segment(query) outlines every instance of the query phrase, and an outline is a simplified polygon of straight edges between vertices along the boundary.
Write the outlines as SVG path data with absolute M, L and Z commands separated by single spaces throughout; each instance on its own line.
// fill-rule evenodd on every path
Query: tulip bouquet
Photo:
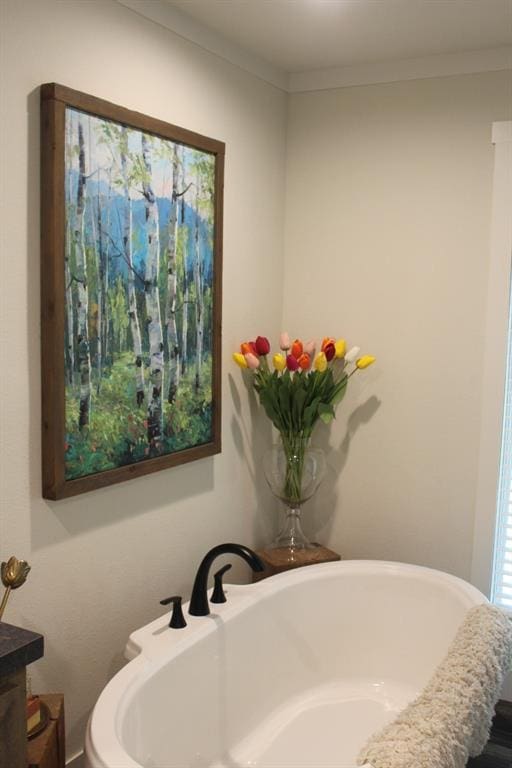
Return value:
M 237 365 L 251 373 L 253 386 L 268 417 L 279 432 L 286 463 L 282 489 L 276 494 L 290 506 L 298 507 L 305 498 L 303 483 L 304 458 L 314 427 L 320 419 L 327 424 L 334 418 L 336 406 L 344 396 L 349 378 L 358 371 L 365 369 L 373 363 L 375 358 L 369 355 L 360 356 L 358 346 L 348 349 L 344 339 L 324 338 L 317 354 L 315 341 L 304 343 L 297 338 L 292 343 L 287 333 L 282 333 L 280 339 L 280 351 L 273 355 L 271 365 L 268 358 L 271 348 L 268 339 L 259 335 L 255 341 L 241 343 L 240 352 L 233 353 L 233 359 Z

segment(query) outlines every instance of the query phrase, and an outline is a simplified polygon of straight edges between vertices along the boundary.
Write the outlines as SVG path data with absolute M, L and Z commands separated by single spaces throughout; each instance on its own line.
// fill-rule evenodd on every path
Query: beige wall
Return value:
M 332 429 L 320 431 L 317 440 L 328 445 L 332 475 L 313 504 L 314 533 L 349 558 L 379 558 L 408 561 L 438 568 L 470 578 L 479 438 L 486 291 L 489 265 L 489 235 L 493 158 L 491 123 L 510 118 L 511 72 L 497 72 L 291 95 L 289 105 L 285 254 L 284 324 L 293 335 L 344 335 L 378 357 L 377 365 L 353 380 Z
M 289 102 L 284 275 L 282 252 L 287 98 L 284 94 L 109 0 L 3 0 L 2 185 L 1 373 L 2 491 L 0 558 L 16 553 L 33 563 L 28 585 L 14 595 L 5 619 L 42 632 L 46 639 L 46 658 L 33 666 L 35 689 L 65 691 L 69 733 L 68 754 L 81 748 L 86 717 L 101 688 L 122 663 L 121 650 L 130 631 L 160 614 L 159 599 L 177 591 L 188 595 L 196 563 L 209 546 L 229 538 L 255 545 L 270 538 L 274 505 L 263 491 L 257 462 L 269 440 L 268 425 L 249 402 L 237 372 L 230 369 L 230 353 L 239 340 L 259 332 L 275 336 L 283 319 L 290 333 L 307 336 L 341 333 L 378 356 L 378 364 L 354 382 L 331 431 L 319 429 L 318 442 L 329 446 L 330 476 L 306 516 L 306 530 L 349 557 L 391 558 L 426 564 L 469 577 L 477 460 L 492 158 L 491 121 L 507 118 L 510 77 L 504 72 L 292 95 Z M 38 84 L 54 80 L 227 142 L 225 205 L 223 451 L 222 455 L 56 504 L 40 497 Z
M 4 0 L 2 4 L 2 70 L 6 73 L 2 93 L 2 252 L 0 289 L 2 352 L 1 372 L 2 506 L 0 521 L 0 560 L 14 554 L 28 559 L 33 567 L 26 586 L 13 595 L 4 619 L 45 634 L 46 658 L 33 666 L 34 689 L 65 691 L 70 754 L 81 748 L 87 714 L 104 684 L 121 663 L 121 653 L 129 632 L 163 612 L 157 601 L 176 592 L 187 596 L 198 560 L 210 546 L 230 539 L 256 544 L 268 539 L 272 520 L 261 514 L 251 475 L 254 455 L 259 456 L 266 438 L 263 428 L 253 435 L 247 395 L 230 363 L 231 348 L 256 331 L 270 335 L 279 331 L 282 289 L 282 230 L 284 181 L 286 97 L 282 93 L 113 2 Z M 62 502 L 44 502 L 40 494 L 39 237 L 39 84 L 55 81 L 227 142 L 225 190 L 223 417 L 223 453 L 218 456 Z

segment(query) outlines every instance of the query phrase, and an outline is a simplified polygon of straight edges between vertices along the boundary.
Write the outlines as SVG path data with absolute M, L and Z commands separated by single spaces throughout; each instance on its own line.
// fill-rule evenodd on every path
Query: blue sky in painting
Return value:
M 91 237 L 93 208 L 97 217 L 97 204 L 101 204 L 103 227 L 109 221 L 109 234 L 112 239 L 112 249 L 119 252 L 123 249 L 121 225 L 126 199 L 112 184 L 112 178 L 119 177 L 121 165 L 119 154 L 114 144 L 105 141 L 102 125 L 108 121 L 71 109 L 66 109 L 66 134 L 67 138 L 66 155 L 66 200 L 75 200 L 78 180 L 77 134 L 79 117 L 83 127 L 86 152 L 86 164 L 87 186 L 85 226 L 87 237 Z M 162 253 L 165 246 L 166 228 L 170 216 L 172 187 L 172 169 L 168 154 L 171 141 L 151 136 L 151 183 L 158 205 Z M 200 256 L 207 282 L 211 282 L 213 258 L 212 231 L 207 219 L 197 215 L 194 204 L 194 187 L 192 186 L 179 205 L 180 222 L 186 225 L 192 233 L 199 218 L 199 240 Z M 145 203 L 142 191 L 135 184 L 130 189 L 133 217 L 133 255 L 135 268 L 143 274 L 148 241 L 143 237 L 145 220 Z M 183 183 L 186 188 L 190 180 L 191 168 L 195 150 L 183 147 Z M 128 129 L 128 151 L 134 155 L 141 155 L 141 131 Z M 187 269 L 191 274 L 195 257 L 193 236 L 188 236 L 186 262 Z M 114 260 L 114 271 L 125 275 L 127 268 L 125 262 L 120 258 Z M 214 157 L 201 152 L 201 157 L 214 163 Z M 213 219 L 213 211 L 210 205 L 209 218 Z

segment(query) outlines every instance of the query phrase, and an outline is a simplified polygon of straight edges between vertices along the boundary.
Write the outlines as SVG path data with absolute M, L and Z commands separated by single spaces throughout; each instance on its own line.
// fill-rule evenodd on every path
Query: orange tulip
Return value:
M 298 360 L 303 353 L 303 346 L 302 342 L 298 339 L 297 339 L 292 343 L 290 353 Z
M 241 352 L 243 355 L 250 354 L 256 355 L 258 354 L 256 350 L 254 342 L 245 342 L 241 344 Z
M 311 365 L 311 359 L 310 357 L 307 353 L 303 353 L 298 359 L 298 364 L 301 369 L 301 370 L 305 371 L 309 369 Z

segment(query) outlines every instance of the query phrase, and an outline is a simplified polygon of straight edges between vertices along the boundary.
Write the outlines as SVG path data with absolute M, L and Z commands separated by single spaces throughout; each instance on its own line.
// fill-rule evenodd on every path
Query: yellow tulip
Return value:
M 326 370 L 327 366 L 327 360 L 326 356 L 324 352 L 320 352 L 315 359 L 314 364 L 315 370 L 322 372 Z
M 345 340 L 340 338 L 335 343 L 335 356 L 336 358 L 340 358 L 344 357 L 346 349 L 346 344 Z
M 275 354 L 273 357 L 273 362 L 274 368 L 278 371 L 283 371 L 286 366 L 286 359 L 283 355 L 279 354 Z
M 241 368 L 247 368 L 248 366 L 247 362 L 244 355 L 240 353 L 233 353 L 232 357 L 235 363 Z
M 364 369 L 368 367 L 372 364 L 374 363 L 376 358 L 370 355 L 364 355 L 356 361 L 356 367 L 359 369 Z

